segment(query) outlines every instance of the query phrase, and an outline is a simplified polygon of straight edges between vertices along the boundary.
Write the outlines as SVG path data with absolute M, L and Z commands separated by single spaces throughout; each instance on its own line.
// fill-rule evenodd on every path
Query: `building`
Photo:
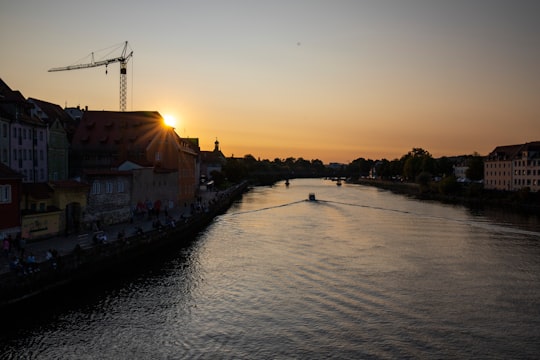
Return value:
M 521 144 L 496 147 L 484 160 L 484 189 L 516 191 L 524 188 L 528 188 L 534 192 L 540 191 L 540 141 Z
M 22 175 L 16 172 L 4 164 L 0 163 L 0 238 L 11 235 L 13 238 L 20 233 L 21 229 L 20 194 L 21 194 Z
M 47 126 L 47 157 L 49 181 L 63 180 L 68 178 L 69 152 L 69 143 L 68 139 L 71 139 L 75 130 L 75 121 L 58 105 L 36 99 L 30 98 L 27 100 L 34 106 L 31 112 L 32 116 L 41 120 Z
M 73 138 L 72 145 L 74 156 L 71 166 L 76 175 L 80 175 L 84 169 L 109 169 L 114 168 L 125 161 L 131 161 L 144 166 L 154 166 L 173 169 L 177 167 L 178 147 L 177 136 L 172 128 L 164 125 L 164 120 L 158 112 L 122 112 L 100 111 L 85 111 Z
M 54 199 L 53 203 L 59 208 L 61 212 L 59 216 L 59 232 L 67 235 L 77 233 L 83 230 L 82 224 L 83 213 L 86 209 L 89 189 L 90 188 L 89 184 L 83 182 L 72 180 L 61 180 L 57 181 L 52 181 L 49 183 L 54 191 L 53 195 Z
M 220 149 L 219 145 L 219 141 L 217 139 L 214 143 L 215 146 L 213 151 L 201 151 L 201 168 L 200 173 L 201 179 L 206 180 L 212 180 L 212 172 L 221 172 L 223 167 L 226 163 L 226 159 Z
M 459 182 L 463 183 L 471 181 L 467 178 L 467 172 L 469 168 L 467 161 L 463 160 L 453 165 L 453 173 L 458 182 Z
M 87 107 L 84 110 L 79 107 L 81 106 L 76 106 L 78 107 L 73 107 L 65 108 L 64 111 L 69 115 L 74 122 L 76 128 L 80 122 L 82 118 L 83 114 L 85 110 L 88 110 Z
M 132 217 L 131 199 L 132 175 L 131 171 L 111 170 L 86 170 L 82 179 L 91 186 L 88 195 L 86 208 L 83 211 L 82 224 L 83 229 L 89 230 L 101 227 L 103 225 L 110 225 L 130 221 Z
M 61 210 L 54 204 L 54 190 L 50 187 L 48 183 L 23 183 L 21 197 L 21 234 L 23 238 L 30 239 L 39 239 L 58 235 L 61 231 Z
M 132 162 L 127 161 L 119 166 L 119 170 L 124 171 L 128 171 L 132 173 L 131 201 L 131 208 L 135 216 L 144 216 L 146 212 L 146 205 L 149 201 L 153 208 L 155 204 L 158 204 L 162 210 L 175 208 L 179 191 L 178 186 L 178 174 L 177 170 L 173 170 L 158 168 L 141 166 Z
M 178 198 L 179 205 L 189 203 L 194 200 L 198 190 L 200 179 L 200 149 L 198 145 L 186 139 L 181 138 L 179 143 L 178 174 L 179 179 Z
M 0 149 L 2 162 L 23 175 L 23 182 L 28 183 L 36 183 L 48 181 L 47 145 L 46 126 L 37 118 L 32 116 L 31 112 L 33 105 L 27 101 L 20 92 L 11 90 L 0 78 L 0 127 L 1 131 L 0 142 Z
M 193 201 L 196 197 L 198 178 L 196 174 L 198 159 L 198 149 L 190 142 L 179 137 L 175 132 L 173 128 L 165 125 L 164 120 L 158 112 L 126 112 L 92 111 L 85 110 L 72 142 L 73 160 L 70 165 L 72 176 L 80 176 L 91 171 L 107 171 L 118 170 L 121 165 L 129 162 L 143 168 L 153 168 L 154 174 L 163 173 L 176 173 L 177 193 L 172 200 L 175 206 Z

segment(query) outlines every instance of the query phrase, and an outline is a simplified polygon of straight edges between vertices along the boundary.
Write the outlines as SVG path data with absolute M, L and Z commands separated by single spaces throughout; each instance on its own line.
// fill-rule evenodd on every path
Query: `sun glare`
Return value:
M 172 127 L 176 127 L 176 120 L 174 116 L 168 114 L 163 116 L 164 120 L 164 123 L 168 126 Z

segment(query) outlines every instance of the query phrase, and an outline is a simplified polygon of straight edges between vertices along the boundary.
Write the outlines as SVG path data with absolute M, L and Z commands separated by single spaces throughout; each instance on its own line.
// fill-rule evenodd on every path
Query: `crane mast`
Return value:
M 126 40 L 121 55 L 117 57 L 99 61 L 94 61 L 94 55 L 92 52 L 92 59 L 90 63 L 73 65 L 61 67 L 52 68 L 47 71 L 52 72 L 62 71 L 73 70 L 97 67 L 102 66 L 107 66 L 111 63 L 120 62 L 120 111 L 126 111 L 127 99 L 126 101 L 127 91 L 127 64 L 128 60 L 132 57 L 134 51 L 128 52 L 128 43 Z

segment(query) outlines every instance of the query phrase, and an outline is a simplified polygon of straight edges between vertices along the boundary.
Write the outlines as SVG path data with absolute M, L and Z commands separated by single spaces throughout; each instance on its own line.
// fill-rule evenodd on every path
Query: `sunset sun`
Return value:
M 173 115 L 167 114 L 163 116 L 164 119 L 164 123 L 168 126 L 172 127 L 176 127 L 176 119 Z

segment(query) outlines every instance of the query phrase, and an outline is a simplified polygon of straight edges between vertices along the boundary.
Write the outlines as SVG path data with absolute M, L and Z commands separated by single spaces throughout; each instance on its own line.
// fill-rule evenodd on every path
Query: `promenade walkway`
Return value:
M 25 259 L 30 254 L 34 255 L 38 264 L 44 262 L 46 258 L 46 254 L 49 249 L 54 249 L 60 257 L 73 251 L 77 244 L 84 248 L 94 246 L 93 239 L 94 232 L 88 231 L 87 233 L 83 233 L 66 236 L 59 236 L 26 243 L 24 254 Z M 134 219 L 132 223 L 124 223 L 106 226 L 101 229 L 107 236 L 107 242 L 115 242 L 119 232 L 123 231 L 126 236 L 134 235 L 138 226 L 145 232 L 153 230 L 153 219 L 145 215 L 138 219 Z M 13 256 L 19 256 L 19 250 L 12 249 L 8 258 L 2 253 L 0 256 L 0 275 L 10 271 L 9 262 Z M 191 205 L 185 207 L 179 207 L 168 210 L 168 214 L 177 222 L 183 216 L 190 216 L 191 212 Z M 212 191 L 203 191 L 199 193 L 203 207 L 208 204 L 220 193 Z M 163 210 L 160 216 L 160 221 L 164 224 L 166 219 Z

